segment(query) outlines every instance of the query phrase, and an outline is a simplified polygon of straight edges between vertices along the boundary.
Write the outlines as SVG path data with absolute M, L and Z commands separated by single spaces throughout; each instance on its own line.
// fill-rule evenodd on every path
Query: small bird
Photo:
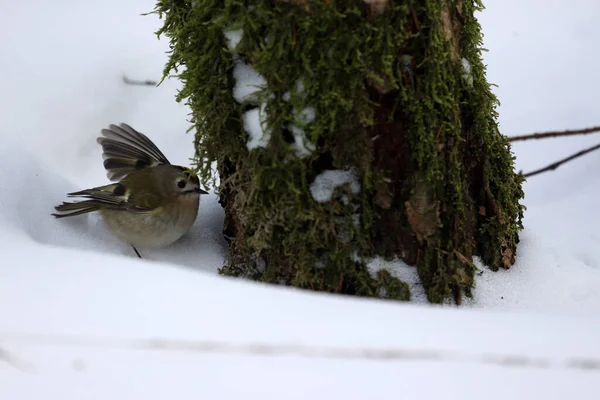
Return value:
M 152 141 L 146 136 L 123 122 L 118 126 L 110 124 L 108 128 L 100 130 L 103 136 L 96 139 L 102 147 L 104 164 L 109 180 L 117 183 L 87 189 L 67 194 L 68 197 L 80 197 L 86 200 L 75 202 L 65 202 L 55 207 L 56 213 L 50 214 L 58 218 L 69 217 L 98 211 L 108 227 L 114 234 L 132 247 L 138 257 L 142 258 L 137 248 L 156 248 L 168 246 L 184 235 L 194 223 L 198 213 L 200 195 L 209 193 L 201 189 L 197 175 L 189 168 L 172 165 Z

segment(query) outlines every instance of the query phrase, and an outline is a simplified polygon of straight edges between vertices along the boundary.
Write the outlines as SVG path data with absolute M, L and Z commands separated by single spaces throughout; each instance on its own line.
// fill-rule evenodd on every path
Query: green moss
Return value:
M 226 213 L 225 230 L 230 236 L 230 258 L 222 273 L 325 291 L 408 300 L 408 286 L 385 272 L 372 276 L 355 256 L 400 256 L 416 266 L 432 303 L 452 298 L 459 303 L 463 294 L 470 295 L 474 270 L 469 258 L 476 253 L 494 270 L 513 257 L 522 219 L 522 177 L 515 174 L 508 141 L 497 130 L 495 109 L 497 102 L 490 90 L 481 59 L 481 31 L 473 15 L 480 3 L 473 1 L 408 0 L 394 3 L 381 16 L 371 17 L 367 5 L 358 0 L 305 0 L 306 9 L 290 2 L 226 0 L 164 0 L 157 3 L 156 11 L 165 22 L 158 34 L 170 38 L 171 52 L 164 76 L 174 71 L 184 85 L 176 100 L 187 102 L 192 110 L 191 122 L 195 130 L 196 164 L 203 183 L 215 182 L 214 164 L 220 176 L 219 191 Z M 271 139 L 267 147 L 248 151 L 241 117 L 251 104 L 238 104 L 233 98 L 233 54 L 227 48 L 223 30 L 240 26 L 245 34 L 234 52 L 266 78 L 267 87 L 256 94 L 266 106 Z M 352 168 L 361 183 L 361 193 L 353 194 L 348 187 L 340 187 L 333 201 L 318 204 L 311 196 L 308 186 L 322 170 L 335 168 Z M 307 138 L 317 149 L 309 157 L 299 158 L 290 144 L 289 123 L 298 124 L 296 112 L 307 106 L 315 107 L 316 119 L 304 126 Z M 470 64 L 470 77 L 465 74 L 462 58 Z M 305 91 L 296 90 L 301 80 Z

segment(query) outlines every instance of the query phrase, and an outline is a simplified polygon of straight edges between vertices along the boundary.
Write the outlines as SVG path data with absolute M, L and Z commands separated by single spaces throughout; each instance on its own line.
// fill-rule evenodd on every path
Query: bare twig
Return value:
M 519 136 L 509 137 L 509 141 L 512 142 L 527 140 L 532 139 L 540 139 L 553 137 L 557 137 L 579 135 L 583 135 L 598 132 L 600 132 L 600 126 L 595 126 L 597 127 L 593 127 L 577 130 L 553 131 L 550 132 L 536 133 L 524 135 Z
M 128 78 L 125 76 L 123 76 L 123 80 L 125 84 L 134 85 L 157 86 L 157 82 L 156 81 L 148 80 L 144 81 L 132 80 Z
M 530 177 L 547 171 L 551 171 L 556 169 L 563 164 L 582 156 L 595 150 L 600 149 L 600 144 L 596 145 L 578 152 L 570 156 L 558 161 L 551 164 L 543 168 L 524 174 L 525 177 Z

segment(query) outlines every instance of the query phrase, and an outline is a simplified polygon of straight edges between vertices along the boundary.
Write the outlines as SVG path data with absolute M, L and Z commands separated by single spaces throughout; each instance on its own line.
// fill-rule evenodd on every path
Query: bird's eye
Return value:
M 177 182 L 177 186 L 182 189 L 186 186 L 186 182 L 183 180 L 181 180 Z

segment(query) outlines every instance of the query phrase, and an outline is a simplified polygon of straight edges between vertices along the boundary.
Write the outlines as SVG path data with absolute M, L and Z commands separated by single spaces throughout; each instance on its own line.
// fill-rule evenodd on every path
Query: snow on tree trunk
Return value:
M 322 291 L 405 300 L 410 298 L 408 286 L 387 270 L 369 271 L 365 262 L 371 257 L 399 258 L 416 267 L 431 302 L 460 301 L 464 294 L 470 296 L 474 281 L 473 256 L 479 256 L 492 271 L 513 265 L 522 217 L 522 175 L 515 173 L 508 139 L 497 131 L 496 101 L 486 80 L 481 57 L 481 32 L 473 13 L 482 6 L 475 0 L 358 0 L 198 1 L 161 0 L 155 8 L 165 23 L 159 33 L 170 37 L 172 52 L 164 74 L 176 71 L 184 85 L 177 98 L 189 103 L 196 132 L 196 161 L 204 182 L 215 181 L 214 165 L 218 171 L 220 201 L 225 209 L 224 234 L 229 243 L 229 259 L 220 273 Z

